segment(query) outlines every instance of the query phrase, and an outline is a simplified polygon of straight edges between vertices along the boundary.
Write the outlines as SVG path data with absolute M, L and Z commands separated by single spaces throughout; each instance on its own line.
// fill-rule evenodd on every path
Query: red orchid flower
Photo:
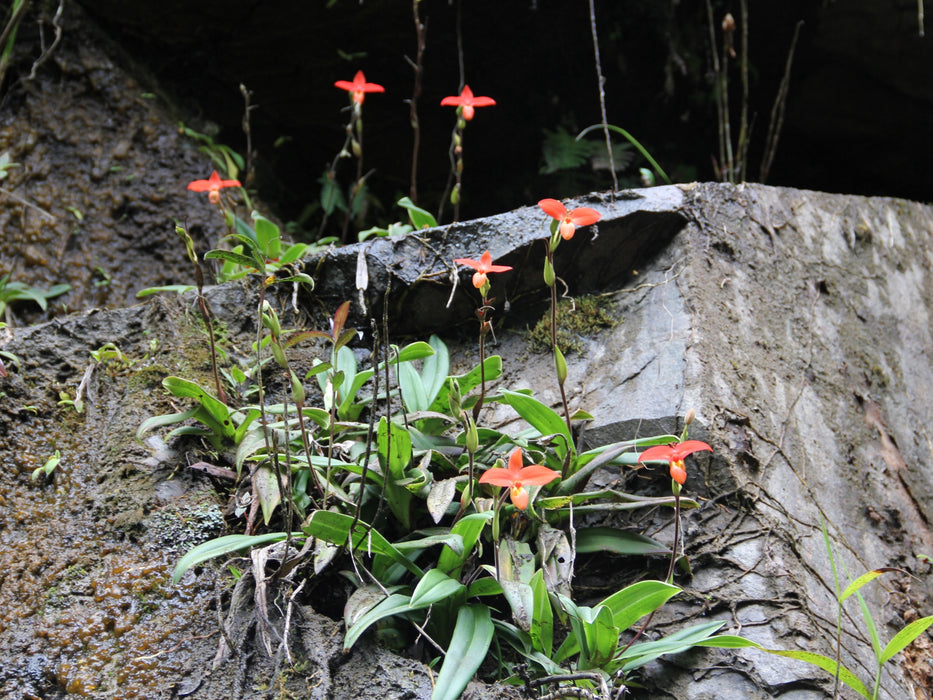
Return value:
M 474 107 L 496 106 L 496 102 L 492 98 L 485 96 L 480 96 L 474 97 L 473 93 L 469 86 L 465 85 L 459 96 L 449 96 L 442 99 L 441 106 L 455 106 L 462 107 L 462 116 L 465 121 L 471 121 L 474 115 Z
M 492 256 L 488 250 L 481 255 L 480 261 L 471 259 L 459 258 L 454 260 L 454 263 L 468 266 L 476 270 L 472 279 L 473 285 L 478 289 L 482 288 L 486 283 L 488 274 L 508 271 L 512 270 L 512 266 L 492 265 Z
M 540 465 L 522 466 L 522 449 L 517 447 L 510 453 L 508 469 L 500 468 L 493 468 L 486 470 L 479 480 L 480 484 L 486 483 L 498 486 L 510 488 L 510 498 L 513 504 L 520 510 L 525 510 L 529 502 L 529 493 L 524 487 L 528 485 L 544 485 L 559 477 L 559 472 Z
M 209 192 L 209 202 L 217 205 L 220 201 L 220 189 L 227 187 L 241 187 L 241 183 L 237 180 L 222 180 L 215 169 L 208 180 L 195 180 L 188 184 L 187 189 L 196 192 Z
M 539 201 L 538 206 L 548 215 L 560 222 L 559 229 L 561 237 L 565 240 L 571 240 L 578 226 L 589 226 L 601 220 L 601 214 L 594 209 L 586 207 L 576 208 L 568 212 L 565 206 L 557 200 L 548 198 Z
M 698 451 L 712 451 L 711 447 L 704 442 L 696 440 L 686 440 L 686 441 L 669 445 L 661 445 L 650 447 L 639 455 L 638 462 L 657 460 L 665 460 L 669 462 L 671 478 L 680 485 L 684 484 L 687 476 L 684 465 L 684 457 Z
M 366 82 L 364 72 L 360 69 L 355 75 L 353 81 L 338 80 L 334 83 L 335 87 L 345 90 L 350 92 L 355 103 L 362 105 L 365 98 L 365 93 L 384 93 L 385 89 L 383 86 L 373 83 Z

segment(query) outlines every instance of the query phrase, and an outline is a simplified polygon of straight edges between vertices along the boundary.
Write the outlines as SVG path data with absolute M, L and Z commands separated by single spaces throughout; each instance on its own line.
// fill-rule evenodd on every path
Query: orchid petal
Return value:
M 598 222 L 601 218 L 601 214 L 597 211 L 591 208 L 585 207 L 577 208 L 571 211 L 568 218 L 571 222 L 577 226 L 588 226 Z
M 688 455 L 700 451 L 712 451 L 712 448 L 707 443 L 696 440 L 687 440 L 674 446 L 673 450 L 679 459 L 684 459 L 682 458 Z
M 669 445 L 658 445 L 649 448 L 640 454 L 638 458 L 638 462 L 661 460 L 670 461 L 674 459 L 673 450 Z
M 538 202 L 538 206 L 544 211 L 544 213 L 553 218 L 559 220 L 563 219 L 566 214 L 566 208 L 559 200 L 547 198 L 549 199 L 543 199 Z
M 544 485 L 560 477 L 559 472 L 540 465 L 530 465 L 521 469 L 520 479 L 523 484 L 530 485 Z
M 510 487 L 515 483 L 514 475 L 507 469 L 495 467 L 488 470 L 479 478 L 479 483 L 486 483 L 497 486 Z

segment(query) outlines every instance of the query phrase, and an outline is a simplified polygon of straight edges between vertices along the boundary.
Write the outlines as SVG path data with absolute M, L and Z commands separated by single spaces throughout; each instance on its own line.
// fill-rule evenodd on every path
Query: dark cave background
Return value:
M 154 78 L 186 123 L 199 130 L 219 129 L 214 139 L 245 153 L 241 83 L 253 92 L 252 130 L 255 176 L 249 183 L 284 220 L 294 220 L 320 196 L 320 177 L 343 143 L 348 95 L 332 85 L 362 69 L 368 80 L 386 86 L 385 95 L 369 95 L 365 103 L 364 161 L 372 191 L 384 208 L 370 211 L 369 225 L 404 218 L 394 202 L 409 192 L 412 140 L 409 112 L 416 42 L 411 3 L 398 0 L 228 0 L 223 3 L 192 3 L 185 0 L 87 0 L 80 5 L 121 45 L 128 59 Z M 771 113 L 797 21 L 803 21 L 791 73 L 784 124 L 768 183 L 820 190 L 927 200 L 933 188 L 933 172 L 918 165 L 933 144 L 932 38 L 919 36 L 918 2 L 866 0 L 749 2 L 749 180 L 757 180 Z M 459 20 L 466 82 L 478 94 L 495 97 L 497 106 L 480 110 L 466 129 L 462 219 L 489 215 L 549 197 L 562 197 L 612 187 L 609 172 L 588 167 L 542 174 L 544 133 L 561 128 L 571 135 L 601 120 L 587 2 L 564 0 L 424 0 L 417 5 L 427 27 L 423 85 L 419 106 L 422 135 L 418 180 L 419 204 L 435 212 L 450 171 L 448 152 L 455 111 L 438 103 L 459 90 L 457 26 Z M 716 179 L 717 126 L 707 5 L 697 0 L 603 0 L 595 3 L 609 122 L 627 130 L 643 143 L 675 182 Z M 739 25 L 734 38 L 738 50 L 741 25 L 739 1 L 712 1 L 716 41 L 721 42 L 720 19 L 730 11 Z M 738 60 L 731 61 L 729 76 L 733 134 L 737 132 L 741 100 Z M 647 165 L 640 157 L 619 176 L 623 186 L 639 186 L 638 167 Z M 356 165 L 344 159 L 337 172 L 344 186 L 352 181 Z

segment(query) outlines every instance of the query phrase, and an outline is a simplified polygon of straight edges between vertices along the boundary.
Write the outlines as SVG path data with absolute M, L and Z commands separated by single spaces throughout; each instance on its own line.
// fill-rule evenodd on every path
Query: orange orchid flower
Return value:
M 453 106 L 462 107 L 462 116 L 465 121 L 471 121 L 474 115 L 474 107 L 496 106 L 496 101 L 487 96 L 475 96 L 469 86 L 465 85 L 459 96 L 449 96 L 442 99 L 441 106 Z
M 213 171 L 209 179 L 195 180 L 188 184 L 187 189 L 196 192 L 209 192 L 209 202 L 217 205 L 220 201 L 220 189 L 227 187 L 241 187 L 241 183 L 237 180 L 227 180 L 221 179 L 217 171 Z
M 679 485 L 683 485 L 686 480 L 686 473 L 684 465 L 684 458 L 692 453 L 700 451 L 713 451 L 707 443 L 697 440 L 688 440 L 670 445 L 661 445 L 650 447 L 639 455 L 638 462 L 657 460 L 669 461 L 671 478 Z
M 349 91 L 355 103 L 362 105 L 365 98 L 365 93 L 385 93 L 385 88 L 378 84 L 366 82 L 365 75 L 361 69 L 355 75 L 353 81 L 338 80 L 333 84 L 338 88 Z
M 510 498 L 513 504 L 520 510 L 525 510 L 529 502 L 529 494 L 524 486 L 544 485 L 560 477 L 559 472 L 540 465 L 522 466 L 522 453 L 521 448 L 516 447 L 509 456 L 508 468 L 492 468 L 486 471 L 479 480 L 481 484 L 486 483 L 498 486 L 510 488 Z
M 565 240 L 571 240 L 578 226 L 589 226 L 601 220 L 601 214 L 594 209 L 586 207 L 576 208 L 568 212 L 565 206 L 557 200 L 548 198 L 539 201 L 538 206 L 549 216 L 560 222 L 559 229 L 561 237 Z
M 481 255 L 480 261 L 471 259 L 461 258 L 455 259 L 454 263 L 468 266 L 476 270 L 472 279 L 473 285 L 478 289 L 482 288 L 486 283 L 488 274 L 508 271 L 512 270 L 512 266 L 492 265 L 492 256 L 488 250 Z

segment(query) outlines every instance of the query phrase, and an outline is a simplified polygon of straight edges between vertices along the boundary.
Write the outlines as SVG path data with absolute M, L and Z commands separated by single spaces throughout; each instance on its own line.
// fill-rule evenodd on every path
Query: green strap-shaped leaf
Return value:
M 233 263 L 244 267 L 253 268 L 257 268 L 257 260 L 248 256 L 230 251 L 224 250 L 211 250 L 204 255 L 204 259 L 218 259 Z
M 347 630 L 345 637 L 344 650 L 349 650 L 363 633 L 374 623 L 384 618 L 411 612 L 410 596 L 399 594 L 391 594 L 362 616 L 351 626 Z
M 727 646 L 727 644 L 706 644 L 712 637 L 725 623 L 721 621 L 705 622 L 685 628 L 658 640 L 633 645 L 627 649 L 617 659 L 624 662 L 620 667 L 627 671 L 640 667 L 666 654 L 680 653 L 694 646 L 702 645 L 707 646 Z M 733 644 L 727 648 L 739 648 L 750 645 L 743 639 L 744 645 L 737 642 L 743 638 L 736 637 Z
M 406 472 L 412 457 L 412 442 L 411 437 L 405 428 L 387 420 L 383 416 L 378 424 L 377 443 L 379 462 L 386 477 L 385 492 L 386 500 L 391 510 L 406 530 L 411 528 L 411 507 L 412 493 L 401 482 L 406 479 Z
M 820 668 L 835 677 L 838 669 L 839 679 L 866 699 L 870 700 L 872 696 L 864 684 L 849 670 L 832 659 L 817 653 L 799 650 L 792 650 L 788 651 L 759 648 L 763 651 L 775 655 L 804 661 Z
M 285 540 L 287 536 L 286 533 L 280 532 L 253 536 L 241 535 L 237 534 L 220 537 L 201 544 L 191 550 L 181 558 L 176 566 L 172 576 L 172 584 L 177 583 L 188 569 L 207 560 L 258 545 Z M 297 537 L 302 537 L 302 533 L 295 533 Z
M 428 404 L 427 397 L 421 376 L 411 363 L 405 362 L 398 365 L 398 380 L 401 393 L 406 408 L 411 412 L 418 412 L 427 410 Z
M 879 658 L 879 663 L 882 664 L 886 662 L 920 636 L 928 628 L 933 624 L 933 616 L 928 616 L 914 621 L 902 628 L 887 645 Z
M 646 536 L 612 527 L 578 528 L 576 535 L 576 549 L 577 553 L 609 552 L 624 555 L 644 555 L 655 554 L 670 555 L 670 549 L 664 545 Z
M 158 415 L 146 419 L 139 427 L 136 434 L 137 439 L 141 439 L 145 434 L 157 428 L 185 421 L 195 415 L 200 407 L 196 407 L 187 411 L 178 413 Z
M 622 630 L 627 629 L 642 617 L 649 614 L 659 608 L 672 597 L 682 591 L 679 587 L 659 581 L 648 580 L 635 583 L 609 596 L 600 603 L 612 611 L 613 623 Z
M 354 549 L 388 557 L 405 568 L 419 578 L 424 577 L 424 571 L 390 543 L 383 535 L 366 523 L 357 520 L 353 532 L 352 545 Z M 302 528 L 306 534 L 339 546 L 346 546 L 350 541 L 350 531 L 355 519 L 351 516 L 335 512 L 318 510 L 314 512 Z
M 558 413 L 532 396 L 522 393 L 507 391 L 502 391 L 502 401 L 511 406 L 527 422 L 542 435 L 558 434 L 563 436 L 564 440 L 555 442 L 555 451 L 560 458 L 564 457 L 569 449 L 571 453 L 575 453 L 572 437 L 569 432 L 566 422 Z
M 438 676 L 434 691 L 431 700 L 457 700 L 485 659 L 494 633 L 494 627 L 488 606 L 479 604 L 470 604 L 460 608 L 451 642 Z
M 550 600 L 545 583 L 543 570 L 538 569 L 532 578 L 530 586 L 533 593 L 533 611 L 531 628 L 529 632 L 536 649 L 541 649 L 546 656 L 550 657 L 553 649 L 553 613 Z
M 445 546 L 440 555 L 438 562 L 439 569 L 454 578 L 458 578 L 462 568 L 467 559 L 471 555 L 483 529 L 492 519 L 494 515 L 493 511 L 470 514 L 459 520 L 451 529 L 451 533 L 462 536 L 463 548 L 461 552 L 456 552 Z
M 868 700 L 871 700 L 871 694 L 857 676 L 844 666 L 837 664 L 836 660 L 817 653 L 800 650 L 787 650 L 768 649 L 755 642 L 739 636 L 731 635 L 720 635 L 706 640 L 694 642 L 694 646 L 704 646 L 722 648 L 740 648 L 751 647 L 770 654 L 804 661 L 818 667 L 834 677 L 838 674 L 840 680 Z
M 893 572 L 906 573 L 901 569 L 890 567 L 884 567 L 869 571 L 857 578 L 848 585 L 839 596 L 839 603 L 841 603 L 865 585 L 876 578 L 887 572 Z
M 426 409 L 432 405 L 448 377 L 449 367 L 449 354 L 446 346 L 438 336 L 432 335 L 429 339 L 430 346 L 434 352 L 431 356 L 427 357 L 424 361 L 421 378 L 426 398 Z
M 435 568 L 428 571 L 418 584 L 412 594 L 411 599 L 411 605 L 413 609 L 424 608 L 453 596 L 466 588 L 463 584 Z
M 220 401 L 211 395 L 197 383 L 175 376 L 170 376 L 163 379 L 163 386 L 172 394 L 181 398 L 192 398 L 199 402 L 205 412 L 196 416 L 198 420 L 203 422 L 220 436 L 232 439 L 235 435 L 236 430 L 230 409 Z

